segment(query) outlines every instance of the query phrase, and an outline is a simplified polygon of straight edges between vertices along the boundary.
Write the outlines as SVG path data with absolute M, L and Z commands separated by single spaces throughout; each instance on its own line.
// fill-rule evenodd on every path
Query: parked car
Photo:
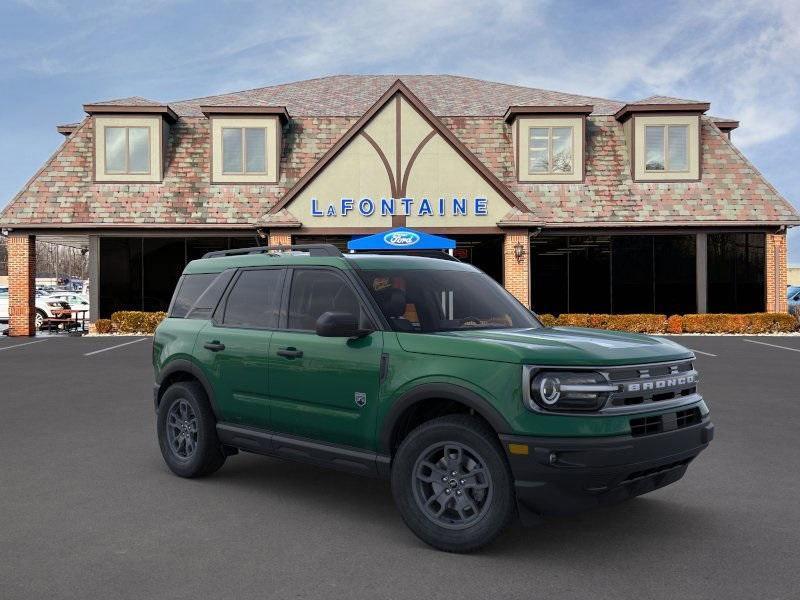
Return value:
M 49 298 L 67 302 L 73 310 L 89 310 L 89 298 L 81 294 L 68 291 L 59 291 L 49 295 Z
M 789 286 L 787 290 L 788 307 L 790 312 L 797 314 L 796 313 L 800 312 L 800 286 Z
M 520 515 L 529 523 L 544 515 L 567 514 L 640 495 L 677 481 L 714 436 L 708 408 L 699 393 L 693 352 L 670 340 L 644 335 L 576 328 L 547 328 L 499 284 L 469 264 L 432 258 L 341 253 L 332 245 L 311 245 L 280 253 L 235 250 L 211 253 L 187 265 L 179 282 L 169 313 L 155 332 L 153 354 L 158 441 L 165 463 L 179 477 L 211 475 L 238 451 L 255 452 L 389 479 L 397 508 L 408 527 L 426 543 L 446 551 L 472 551 L 490 542 Z
M 8 300 L 8 287 L 0 287 L 0 322 L 8 321 L 9 317 Z
M 64 300 L 54 296 L 36 294 L 35 299 L 35 323 L 37 329 L 41 329 L 46 319 L 51 318 L 62 318 L 64 315 L 63 311 L 72 309 L 70 304 Z M 9 321 L 9 312 L 8 287 L 0 287 L 0 321 Z

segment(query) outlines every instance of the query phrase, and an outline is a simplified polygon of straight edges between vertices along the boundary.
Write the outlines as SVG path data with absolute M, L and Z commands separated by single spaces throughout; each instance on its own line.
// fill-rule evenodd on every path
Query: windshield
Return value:
M 510 295 L 506 290 L 485 274 L 479 272 L 440 270 L 398 270 L 357 270 L 360 276 L 372 294 L 383 313 L 395 331 L 421 333 L 481 329 L 496 329 L 541 327 L 535 317 Z

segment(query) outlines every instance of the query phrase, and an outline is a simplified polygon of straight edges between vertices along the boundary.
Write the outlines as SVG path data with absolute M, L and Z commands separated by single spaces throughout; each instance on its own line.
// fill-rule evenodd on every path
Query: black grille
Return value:
M 612 367 L 607 371 L 610 382 L 618 385 L 619 389 L 611 394 L 608 406 L 613 407 L 631 406 L 669 401 L 696 393 L 697 373 L 694 369 L 691 361 L 680 361 L 672 363 L 653 365 L 641 365 L 633 367 Z
M 701 422 L 701 414 L 698 408 L 695 407 L 690 409 L 679 411 L 676 414 L 677 428 L 684 428 Z
M 659 433 L 663 431 L 663 422 L 661 416 L 651 416 L 632 419 L 630 420 L 631 434 L 635 437 Z
M 684 460 L 644 470 L 631 473 L 620 483 L 623 484 L 630 483 L 638 480 L 657 475 L 679 468 L 686 466 L 693 459 L 689 458 Z
M 689 409 L 678 411 L 674 413 L 668 413 L 664 415 L 641 417 L 630 419 L 631 435 L 634 437 L 645 436 L 687 427 L 700 423 L 702 418 L 699 408 L 695 407 Z

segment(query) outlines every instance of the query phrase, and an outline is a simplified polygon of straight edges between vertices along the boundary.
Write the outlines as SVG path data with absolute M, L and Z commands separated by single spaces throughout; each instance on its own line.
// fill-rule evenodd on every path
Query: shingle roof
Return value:
M 284 212 L 269 217 L 270 211 L 288 191 L 395 81 L 395 76 L 338 76 L 174 103 L 169 105 L 183 117 L 172 125 L 166 152 L 163 184 L 98 184 L 93 181 L 93 119 L 89 116 L 0 215 L 3 225 L 92 226 L 165 226 L 176 225 L 246 227 L 292 222 L 292 215 Z M 800 223 L 800 216 L 712 123 L 712 118 L 702 117 L 702 180 L 679 183 L 638 183 L 631 181 L 629 157 L 622 126 L 612 115 L 623 106 L 621 102 L 532 89 L 453 76 L 403 76 L 402 81 L 484 165 L 526 205 L 531 213 L 510 209 L 503 223 L 542 221 L 553 227 L 586 226 L 707 224 L 711 225 Z M 530 184 L 518 183 L 514 174 L 511 129 L 502 117 L 510 105 L 544 105 L 548 103 L 593 104 L 596 110 L 587 120 L 586 181 L 578 184 Z M 293 119 L 285 127 L 278 184 L 211 185 L 209 175 L 210 139 L 209 122 L 199 111 L 199 105 L 250 103 L 286 106 Z M 124 104 L 132 99 L 112 101 Z
M 704 104 L 705 101 L 684 99 L 673 97 L 657 95 L 653 95 L 646 98 L 627 103 L 632 105 L 643 104 Z
M 89 103 L 86 104 L 95 105 L 122 106 L 159 106 L 163 104 L 161 102 L 144 98 L 143 97 L 133 96 L 134 97 L 129 97 Z
M 619 101 L 499 83 L 452 75 L 336 75 L 327 77 L 248 90 L 215 96 L 170 102 L 170 107 L 180 116 L 201 116 L 200 105 L 220 105 L 231 104 L 244 105 L 285 106 L 291 115 L 318 116 L 361 116 L 398 78 L 410 88 L 436 116 L 502 116 L 510 105 L 573 105 L 592 104 L 596 114 L 613 114 L 625 104 Z

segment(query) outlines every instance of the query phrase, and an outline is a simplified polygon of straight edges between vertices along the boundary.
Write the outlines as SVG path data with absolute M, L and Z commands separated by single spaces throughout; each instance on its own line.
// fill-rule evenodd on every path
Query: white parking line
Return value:
M 142 338 L 135 340 L 121 344 L 116 345 L 98 350 L 83 354 L 85 356 L 91 356 L 100 353 L 119 348 L 132 344 L 150 339 L 151 338 Z
M 0 348 L 0 351 L 3 351 L 30 345 L 45 342 L 50 340 L 38 340 L 36 341 L 35 341 L 7 346 Z
M 800 352 L 800 349 L 794 348 L 773 344 L 768 343 L 755 340 L 743 339 L 743 341 L 753 343 L 759 344 L 772 347 L 791 351 Z
M 689 348 L 692 352 L 703 355 L 713 357 L 717 357 L 717 355 L 715 354 L 710 353 Z

